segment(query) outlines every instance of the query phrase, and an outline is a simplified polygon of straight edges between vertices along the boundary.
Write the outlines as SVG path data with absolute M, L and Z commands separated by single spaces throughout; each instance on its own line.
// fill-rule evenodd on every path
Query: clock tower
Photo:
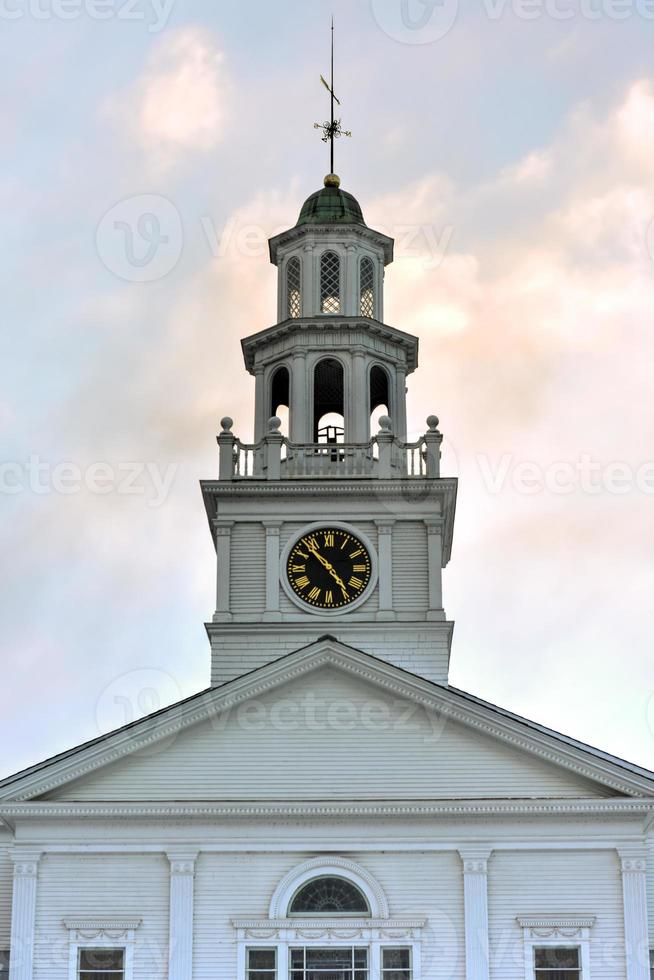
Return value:
M 221 422 L 218 480 L 203 481 L 202 490 L 217 554 L 216 610 L 207 628 L 212 649 L 212 685 L 220 685 L 327 635 L 442 685 L 447 683 L 452 626 L 442 608 L 442 570 L 450 558 L 457 481 L 441 477 L 439 419 L 430 415 L 424 435 L 414 441 L 407 440 L 406 381 L 418 365 L 418 339 L 383 322 L 384 271 L 393 258 L 393 240 L 367 226 L 357 199 L 341 189 L 339 177 L 329 174 L 322 188 L 305 201 L 295 226 L 270 240 L 270 258 L 278 270 L 277 323 L 242 340 L 245 368 L 256 378 L 254 444 L 243 444 L 233 432 L 230 417 Z

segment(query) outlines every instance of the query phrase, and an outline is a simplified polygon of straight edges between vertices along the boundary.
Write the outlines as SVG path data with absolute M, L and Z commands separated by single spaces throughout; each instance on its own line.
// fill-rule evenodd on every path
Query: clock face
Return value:
M 366 546 L 353 534 L 343 528 L 326 526 L 312 530 L 297 541 L 291 550 L 287 560 L 286 574 L 289 584 L 295 595 L 308 605 L 318 609 L 333 610 L 346 607 L 360 598 L 370 582 L 372 575 L 372 560 Z

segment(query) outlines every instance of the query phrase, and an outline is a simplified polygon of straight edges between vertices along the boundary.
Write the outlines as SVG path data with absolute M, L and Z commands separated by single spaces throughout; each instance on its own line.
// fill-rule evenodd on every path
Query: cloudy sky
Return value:
M 345 125 L 356 135 L 338 148 L 338 171 L 361 202 L 368 223 L 397 237 L 396 260 L 387 275 L 387 321 L 421 337 L 421 370 L 410 379 L 410 429 L 417 434 L 435 411 L 447 439 L 443 470 L 461 479 L 453 559 L 445 576 L 446 611 L 456 622 L 451 681 L 459 687 L 644 765 L 654 766 L 654 657 L 652 653 L 654 502 L 653 324 L 654 298 L 654 3 L 640 0 L 329 0 L 0 0 L 1 250 L 0 463 L 1 606 L 0 773 L 5 774 L 208 684 L 209 656 L 203 624 L 213 613 L 213 551 L 198 488 L 199 478 L 217 476 L 217 421 L 228 412 L 243 439 L 251 434 L 252 385 L 242 366 L 238 340 L 275 320 L 275 275 L 266 255 L 265 237 L 294 223 L 301 203 L 327 172 L 325 149 L 312 125 L 328 111 L 318 75 L 328 69 L 329 15 L 335 13 L 338 31 L 338 85 Z

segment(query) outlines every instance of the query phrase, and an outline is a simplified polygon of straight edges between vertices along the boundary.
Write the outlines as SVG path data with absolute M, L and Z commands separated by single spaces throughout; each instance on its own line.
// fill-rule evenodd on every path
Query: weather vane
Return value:
M 314 124 L 314 128 L 323 130 L 323 142 L 330 142 L 330 173 L 334 174 L 334 141 L 342 136 L 351 137 L 353 133 L 343 130 L 341 126 L 341 120 L 335 118 L 335 104 L 341 105 L 340 101 L 336 96 L 334 90 L 334 21 L 332 17 L 331 32 L 331 84 L 321 75 L 321 82 L 331 95 L 331 119 L 322 123 L 318 123 Z

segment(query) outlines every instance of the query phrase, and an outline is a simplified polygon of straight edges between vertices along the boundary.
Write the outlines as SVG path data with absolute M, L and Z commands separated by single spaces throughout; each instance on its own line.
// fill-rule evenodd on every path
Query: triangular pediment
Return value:
M 429 682 L 326 637 L 316 643 L 218 688 L 212 689 L 1 783 L 0 800 L 82 801 L 403 800 L 512 799 L 599 799 L 618 796 L 654 796 L 654 782 L 649 774 L 450 689 Z

